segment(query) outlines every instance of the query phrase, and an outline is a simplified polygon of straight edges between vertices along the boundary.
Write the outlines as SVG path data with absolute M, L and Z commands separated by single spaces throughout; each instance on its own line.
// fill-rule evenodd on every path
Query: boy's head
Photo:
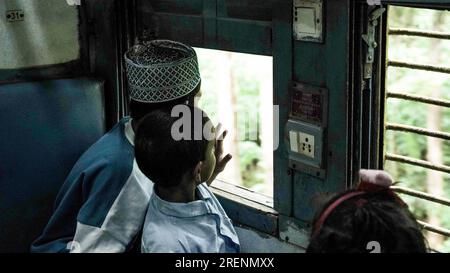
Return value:
M 316 253 L 325 252 L 366 253 L 375 250 L 385 253 L 418 252 L 426 252 L 425 240 L 414 217 L 400 198 L 389 189 L 389 177 L 386 173 L 363 170 L 360 172 L 361 182 L 357 189 L 352 189 L 336 195 L 329 200 L 318 213 L 313 222 L 312 235 L 307 251 Z M 379 249 L 373 247 L 377 245 Z
M 136 45 L 125 53 L 125 59 L 130 97 L 129 107 L 131 118 L 138 120 L 153 110 L 172 107 L 179 104 L 194 104 L 195 98 L 199 93 L 201 81 L 196 53 L 193 48 L 185 44 L 179 42 L 168 40 L 154 40 Z
M 135 138 L 135 155 L 137 163 L 142 172 L 159 187 L 166 188 L 176 187 L 183 181 L 189 180 L 199 184 L 208 180 L 212 174 L 216 164 L 215 151 L 215 129 L 207 116 L 201 109 L 191 106 L 183 105 L 182 116 L 172 116 L 172 110 L 166 109 L 156 110 L 145 116 L 139 123 Z

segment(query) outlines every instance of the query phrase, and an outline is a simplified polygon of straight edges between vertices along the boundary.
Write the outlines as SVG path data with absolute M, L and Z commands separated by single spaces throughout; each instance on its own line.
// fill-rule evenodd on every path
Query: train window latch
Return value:
M 386 9 L 381 7 L 376 9 L 371 12 L 368 18 L 367 33 L 362 35 L 362 39 L 366 42 L 367 46 L 366 58 L 364 68 L 364 79 L 368 79 L 372 78 L 373 63 L 375 56 L 375 50 L 378 45 L 375 38 L 376 29 L 379 24 L 378 21 Z

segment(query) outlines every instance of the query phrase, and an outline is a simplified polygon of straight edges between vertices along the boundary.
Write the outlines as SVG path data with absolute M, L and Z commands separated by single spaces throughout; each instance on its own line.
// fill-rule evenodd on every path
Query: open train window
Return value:
M 242 187 L 267 196 L 273 197 L 273 115 L 271 110 L 273 105 L 272 76 L 272 57 L 206 49 L 196 48 L 202 79 L 202 96 L 198 104 L 207 113 L 215 124 L 219 123 L 230 132 L 223 143 L 225 151 L 230 152 L 233 156 L 226 169 L 219 175 L 218 180 L 223 183 L 220 188 L 231 188 L 230 184 L 235 186 Z
M 388 15 L 388 40 L 387 47 L 385 101 L 384 167 L 400 182 L 395 188 L 403 197 L 426 230 L 425 234 L 431 248 L 438 251 L 449 252 L 450 248 L 450 109 L 450 69 L 448 60 L 450 59 L 450 34 L 447 29 L 450 24 L 450 15 L 449 11 L 395 6 L 389 6 Z
M 56 0 L 44 0 L 40 1 L 26 0 L 5 0 L 0 2 L 0 48 L 2 48 L 2 54 L 0 60 L 0 69 L 14 69 L 44 66 L 68 62 L 79 59 L 80 54 L 79 35 L 78 27 L 79 25 L 78 7 L 68 5 L 66 1 Z

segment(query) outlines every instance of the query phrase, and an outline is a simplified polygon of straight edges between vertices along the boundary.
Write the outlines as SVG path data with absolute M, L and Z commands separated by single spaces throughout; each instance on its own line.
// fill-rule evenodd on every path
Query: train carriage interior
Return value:
M 78 158 L 121 119 L 129 114 L 128 99 L 129 95 L 124 54 L 135 44 L 158 39 L 176 40 L 191 46 L 196 50 L 202 80 L 199 104 L 215 124 L 220 123 L 230 131 L 223 148 L 234 157 L 212 185 L 212 189 L 235 227 L 243 252 L 305 252 L 309 242 L 313 219 L 316 213 L 318 196 L 348 189 L 356 184 L 359 169 L 384 169 L 391 174 L 396 183 L 393 188 L 405 201 L 418 220 L 431 251 L 450 253 L 450 2 L 442 0 L 371 0 L 27 0 L 1 0 L 0 5 L 0 144 L 0 252 L 29 252 L 31 244 L 42 232 L 52 213 L 56 195 Z

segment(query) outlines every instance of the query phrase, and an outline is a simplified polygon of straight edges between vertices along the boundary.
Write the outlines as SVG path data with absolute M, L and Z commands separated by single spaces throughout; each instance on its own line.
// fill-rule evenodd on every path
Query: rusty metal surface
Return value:
M 324 153 L 323 157 L 326 162 L 326 179 L 320 179 L 302 172 L 294 172 L 293 179 L 293 216 L 300 220 L 309 221 L 314 217 L 315 209 L 311 203 L 313 197 L 323 192 L 334 192 L 346 189 L 347 185 L 347 177 L 348 159 L 351 155 L 346 152 L 349 141 L 348 122 L 350 107 L 348 97 L 350 92 L 349 73 L 350 62 L 349 64 L 350 31 L 350 14 L 351 1 L 333 0 L 327 0 L 325 7 L 324 14 L 326 14 L 326 31 L 323 44 L 300 41 L 294 41 L 293 56 L 293 80 L 302 82 L 321 87 L 325 87 L 329 90 L 328 121 L 323 146 Z
M 147 38 L 159 38 L 177 40 L 188 44 L 192 46 L 199 47 L 271 56 L 273 52 L 272 45 L 272 1 L 257 1 L 251 0 L 239 1 L 209 0 L 201 1 L 197 0 L 193 1 L 157 0 L 153 2 L 141 0 L 137 2 L 138 16 L 137 24 L 141 35 L 151 35 Z

